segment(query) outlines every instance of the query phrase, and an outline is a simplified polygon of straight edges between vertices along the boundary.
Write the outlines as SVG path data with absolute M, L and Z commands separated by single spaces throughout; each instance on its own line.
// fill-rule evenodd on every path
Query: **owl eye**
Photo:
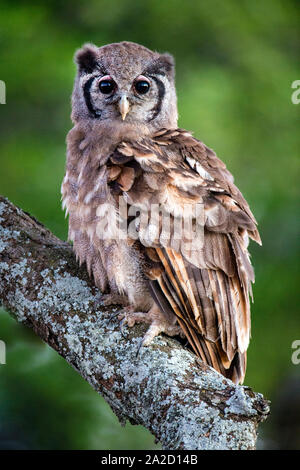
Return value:
M 116 84 L 113 79 L 109 76 L 106 76 L 102 78 L 99 83 L 99 88 L 102 94 L 108 94 L 112 93 L 115 89 L 116 88 Z
M 145 78 L 147 77 L 141 76 L 137 78 L 134 84 L 134 87 L 137 93 L 141 94 L 145 94 L 149 91 L 150 87 L 150 83 L 148 79 Z

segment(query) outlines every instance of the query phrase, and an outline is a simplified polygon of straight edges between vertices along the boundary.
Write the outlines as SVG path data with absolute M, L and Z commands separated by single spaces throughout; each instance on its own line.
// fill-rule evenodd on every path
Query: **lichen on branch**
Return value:
M 174 339 L 164 336 L 157 337 L 149 347 L 142 348 L 137 355 L 138 348 L 146 327 L 141 325 L 129 329 L 125 327 L 121 333 L 117 316 L 121 306 L 105 307 L 101 302 L 101 295 L 89 277 L 84 267 L 79 267 L 69 244 L 60 240 L 35 219 L 0 196 L 0 303 L 20 322 L 32 328 L 35 333 L 65 358 L 94 389 L 102 395 L 122 422 L 128 420 L 134 424 L 141 424 L 150 430 L 165 449 L 255 449 L 258 424 L 266 418 L 269 412 L 269 405 L 262 395 L 254 392 L 248 387 L 236 385 L 203 363 L 191 352 Z

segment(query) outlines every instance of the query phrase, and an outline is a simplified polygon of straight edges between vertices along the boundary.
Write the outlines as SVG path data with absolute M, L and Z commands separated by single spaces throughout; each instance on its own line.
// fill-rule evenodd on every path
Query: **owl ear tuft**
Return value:
M 84 46 L 75 53 L 75 62 L 78 66 L 80 71 L 84 71 L 88 73 L 91 73 L 94 69 L 97 63 L 97 55 L 98 49 L 95 45 L 91 44 L 85 44 Z
M 167 53 L 163 54 L 160 54 L 159 57 L 149 64 L 149 65 L 146 70 L 146 72 L 150 73 L 159 74 L 166 74 L 171 80 L 174 79 L 175 73 L 175 62 L 173 56 Z
M 167 53 L 163 54 L 161 54 L 159 60 L 161 62 L 162 66 L 168 74 L 174 76 L 175 72 L 175 62 L 174 58 L 171 54 Z

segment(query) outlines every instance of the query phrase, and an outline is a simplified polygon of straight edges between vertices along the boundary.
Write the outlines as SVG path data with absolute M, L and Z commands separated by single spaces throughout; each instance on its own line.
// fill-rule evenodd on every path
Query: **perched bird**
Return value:
M 237 383 L 243 381 L 246 367 L 246 354 L 250 333 L 250 307 L 249 297 L 254 276 L 247 249 L 249 237 L 260 243 L 256 222 L 244 198 L 233 182 L 233 177 L 213 151 L 186 131 L 177 127 L 177 109 L 173 59 L 171 55 L 158 53 L 131 42 L 121 42 L 98 47 L 87 43 L 74 57 L 78 67 L 72 99 L 72 118 L 74 125 L 67 137 L 67 157 L 66 172 L 62 186 L 63 205 L 69 214 L 69 237 L 80 263 L 85 262 L 98 287 L 104 293 L 105 303 L 124 304 L 124 320 L 130 327 L 136 322 L 144 321 L 150 324 L 142 345 L 147 345 L 159 332 L 186 337 L 194 352 L 207 364 Z

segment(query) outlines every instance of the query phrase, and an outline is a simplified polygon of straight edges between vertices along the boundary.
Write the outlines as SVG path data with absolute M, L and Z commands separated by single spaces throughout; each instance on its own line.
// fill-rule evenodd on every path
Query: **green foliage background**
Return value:
M 263 242 L 263 248 L 251 245 L 250 249 L 256 272 L 255 301 L 252 310 L 252 341 L 249 349 L 248 370 L 245 383 L 273 400 L 274 407 L 290 377 L 299 376 L 299 367 L 291 363 L 291 344 L 299 335 L 299 316 L 297 300 L 297 220 L 296 215 L 299 144 L 299 106 L 291 103 L 291 82 L 300 78 L 299 63 L 299 2 L 288 0 L 212 0 L 208 1 L 154 0 L 140 2 L 129 0 L 50 1 L 46 2 L 2 0 L 0 14 L 0 79 L 5 81 L 7 89 L 7 105 L 0 105 L 0 192 L 36 217 L 60 237 L 67 238 L 67 225 L 60 203 L 60 185 L 63 177 L 65 160 L 65 137 L 70 127 L 70 98 L 75 70 L 72 58 L 75 50 L 85 42 L 92 42 L 98 45 L 125 40 L 139 42 L 152 49 L 171 52 L 176 58 L 180 126 L 192 130 L 195 135 L 216 151 L 229 167 L 258 220 Z M 7 365 L 0 365 L 0 448 L 55 449 L 148 449 L 155 447 L 152 436 L 142 428 L 128 425 L 122 429 L 106 403 L 58 355 L 2 311 L 0 315 L 0 338 L 7 344 Z M 276 423 L 272 417 L 263 429 L 264 440 L 276 447 L 282 436 L 275 435 Z

